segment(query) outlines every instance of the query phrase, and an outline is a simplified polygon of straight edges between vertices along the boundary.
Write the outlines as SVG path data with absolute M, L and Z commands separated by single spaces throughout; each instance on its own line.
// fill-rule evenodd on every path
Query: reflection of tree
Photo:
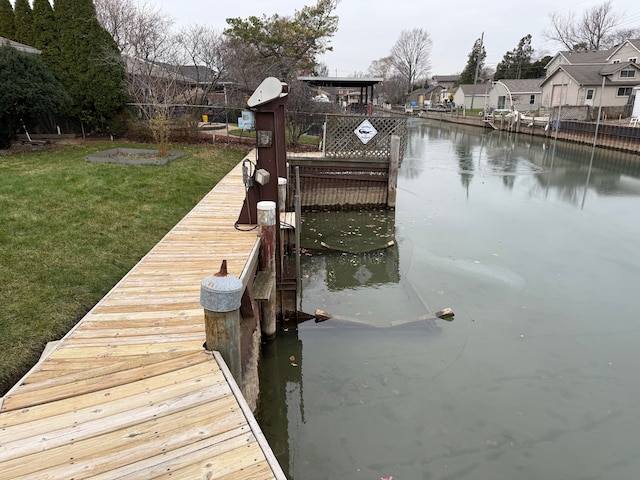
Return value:
M 473 159 L 472 137 L 466 132 L 457 132 L 454 138 L 454 150 L 458 159 L 461 182 L 462 186 L 468 191 L 469 186 L 473 177 L 474 164 Z

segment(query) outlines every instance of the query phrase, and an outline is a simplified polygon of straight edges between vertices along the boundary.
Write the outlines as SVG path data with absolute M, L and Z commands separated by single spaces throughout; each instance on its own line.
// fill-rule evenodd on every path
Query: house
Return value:
M 460 79 L 460 75 L 434 75 L 432 78 L 432 85 L 438 85 L 442 87 L 446 90 L 452 90 L 458 83 Z
M 533 111 L 539 109 L 542 103 L 542 89 L 539 85 L 543 79 L 503 79 L 494 82 L 489 94 L 488 101 L 488 107 L 496 109 L 509 109 L 524 113 Z
M 409 94 L 407 101 L 413 106 L 420 107 L 420 108 L 427 107 L 441 103 L 442 99 L 442 92 L 445 88 L 440 85 L 433 85 L 427 88 L 422 88 L 415 90 Z
M 596 52 L 560 52 L 547 64 L 547 76 L 540 84 L 542 91 L 542 107 L 549 108 L 561 106 L 573 107 L 572 112 L 573 117 L 583 119 L 593 118 L 594 109 L 602 105 L 609 116 L 629 116 L 633 103 L 634 87 L 640 86 L 640 40 L 628 40 L 608 51 Z
M 30 53 L 39 55 L 43 52 L 33 47 L 17 42 L 8 39 L 0 36 L 0 45 L 7 45 L 19 51 L 26 53 Z
M 432 85 L 437 85 L 442 87 L 441 96 L 442 102 L 446 97 L 449 92 L 453 92 L 458 84 L 460 79 L 460 75 L 434 75 L 432 78 Z
M 453 101 L 456 106 L 463 106 L 467 109 L 482 109 L 488 105 L 489 92 L 492 86 L 488 83 L 480 83 L 475 85 L 471 84 L 463 84 L 459 85 L 453 96 Z

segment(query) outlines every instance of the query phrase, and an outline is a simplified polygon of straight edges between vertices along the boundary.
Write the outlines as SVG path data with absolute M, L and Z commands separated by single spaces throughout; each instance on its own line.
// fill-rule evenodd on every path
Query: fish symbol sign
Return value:
M 356 135 L 361 141 L 365 145 L 378 133 L 372 124 L 368 120 L 364 120 L 354 131 Z

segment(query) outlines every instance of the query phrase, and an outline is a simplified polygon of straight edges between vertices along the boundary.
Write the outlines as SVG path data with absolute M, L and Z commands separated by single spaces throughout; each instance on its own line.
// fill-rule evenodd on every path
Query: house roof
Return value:
M 190 66 L 182 66 L 178 67 L 179 73 L 184 77 L 190 79 L 193 83 L 202 84 L 207 84 L 211 83 L 216 82 L 219 76 L 217 72 L 210 68 L 205 66 L 197 66 L 194 65 Z
M 538 79 L 504 79 L 498 80 L 506 86 L 512 94 L 538 93 L 542 93 L 541 84 L 543 78 Z
M 628 40 L 627 40 L 621 44 L 615 47 L 610 50 L 607 59 L 608 60 L 612 59 L 619 51 L 621 49 L 625 46 L 628 45 L 632 47 L 640 53 L 640 39 L 630 39 Z
M 556 75 L 558 72 L 563 71 L 576 82 L 581 85 L 591 85 L 596 86 L 601 84 L 602 80 L 602 76 L 600 72 L 602 65 L 595 64 L 597 65 L 561 65 L 548 77 L 542 82 L 542 84 L 546 83 L 551 77 Z
M 414 95 L 427 94 L 431 93 L 439 89 L 445 88 L 441 85 L 432 85 L 427 88 L 422 88 L 414 90 L 410 93 L 410 95 Z
M 609 64 L 575 65 L 561 65 L 550 75 L 541 82 L 541 86 L 546 83 L 560 71 L 564 72 L 580 85 L 587 86 L 597 86 L 602 83 L 603 75 L 609 76 L 621 70 L 633 68 L 640 72 L 640 65 L 630 62 L 623 62 L 625 63 Z M 614 83 L 617 85 L 628 85 L 633 86 L 638 84 L 637 78 L 631 78 L 628 80 L 613 80 L 607 77 L 606 83 L 610 84 Z
M 458 88 L 463 92 L 464 96 L 483 96 L 488 95 L 489 89 L 488 85 L 484 84 L 475 84 L 477 85 L 469 84 L 461 84 Z
M 575 65 L 606 63 L 608 58 L 610 54 L 610 50 L 604 50 L 606 51 L 587 52 L 569 51 L 559 52 L 570 64 Z
M 460 75 L 433 75 L 432 79 L 437 82 L 456 82 L 460 79 Z
M 0 36 L 0 45 L 7 45 L 17 50 L 27 53 L 37 54 L 41 54 L 42 52 L 34 47 L 10 40 L 6 38 Z
M 608 64 L 603 67 L 600 71 L 600 75 L 611 75 L 616 73 L 622 70 L 628 70 L 633 69 L 640 72 L 640 65 L 633 62 L 619 62 L 621 63 Z M 631 83 L 638 83 L 637 77 L 630 79 Z M 617 80 L 618 84 L 621 80 Z
M 364 77 L 360 78 L 344 77 L 326 77 L 302 76 L 297 79 L 307 83 L 310 85 L 321 87 L 367 87 L 376 85 L 384 80 L 382 77 Z

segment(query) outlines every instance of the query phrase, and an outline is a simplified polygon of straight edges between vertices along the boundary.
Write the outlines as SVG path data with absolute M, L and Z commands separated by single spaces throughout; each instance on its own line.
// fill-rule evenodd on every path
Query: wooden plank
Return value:
M 177 412 L 101 435 L 95 436 L 43 452 L 38 452 L 10 461 L 2 463 L 2 471 L 6 474 L 11 473 L 11 478 L 19 478 L 26 462 L 31 472 L 46 470 L 47 478 L 73 478 L 77 479 L 106 472 L 155 455 L 159 452 L 186 446 L 206 438 L 217 438 L 218 441 L 244 434 L 250 431 L 241 415 L 228 415 L 237 404 L 232 396 L 226 396 L 216 401 L 215 404 L 205 403 L 189 410 L 187 415 L 182 412 Z
M 111 433 L 133 425 L 137 425 L 151 419 L 164 417 L 171 413 L 182 412 L 179 417 L 187 416 L 189 410 L 201 405 L 209 405 L 210 411 L 213 400 L 232 395 L 227 386 L 222 382 L 202 388 L 201 382 L 195 380 L 157 389 L 158 391 L 127 397 L 116 402 L 105 403 L 98 409 L 93 406 L 80 410 L 83 421 L 79 420 L 70 413 L 50 416 L 51 424 L 45 431 L 41 421 L 6 428 L 7 433 L 3 437 L 3 442 L 0 446 L 0 460 L 5 461 L 79 442 L 97 436 Z M 226 409 L 227 416 L 233 415 L 233 411 Z
M 222 258 L 227 260 L 229 272 L 242 278 L 245 287 L 255 269 L 260 239 L 255 232 L 240 232 L 233 226 L 244 200 L 241 168 L 240 163 L 180 222 L 72 329 L 43 361 L 39 363 L 6 395 L 0 408 L 0 476 L 4 478 L 113 478 L 127 475 L 148 478 L 179 472 L 209 472 L 217 478 L 285 478 L 272 473 L 273 457 L 266 457 L 263 437 L 237 387 L 220 366 L 221 358 L 214 359 L 203 351 L 204 331 L 203 310 L 199 303 L 200 283 L 204 277 L 218 270 Z
M 125 397 L 141 394 L 147 396 L 149 392 L 174 378 L 176 370 L 164 372 L 159 367 L 155 374 L 140 378 L 140 373 L 138 369 L 127 370 L 97 377 L 80 380 L 75 382 L 58 384 L 38 389 L 28 389 L 23 395 L 20 390 L 5 397 L 4 411 L 17 410 L 28 407 L 28 411 L 20 412 L 24 415 L 0 415 L 0 428 L 7 428 L 11 425 L 19 424 L 44 418 L 48 415 L 57 415 L 88 406 L 100 405 L 112 402 Z M 206 363 L 201 362 L 178 370 L 185 382 L 192 379 L 197 383 L 201 383 L 204 375 L 221 382 L 220 375 Z M 96 393 L 98 395 L 85 396 Z M 143 371 L 146 376 L 148 371 Z
M 249 431 L 240 435 L 218 438 L 206 438 L 200 441 L 183 447 L 161 452 L 155 456 L 139 460 L 128 465 L 113 469 L 106 473 L 93 476 L 92 480 L 108 480 L 125 477 L 132 478 L 164 478 L 188 478 L 175 473 L 184 468 L 194 465 L 201 468 L 208 464 L 218 466 L 218 460 L 226 453 L 231 452 L 231 462 L 241 462 L 245 454 L 249 456 L 254 456 L 260 451 L 254 440 L 253 434 Z M 215 468 L 216 474 L 219 468 Z
M 253 295 L 254 299 L 259 300 L 269 300 L 272 290 L 273 292 L 274 282 L 273 276 L 269 272 L 263 271 L 258 271 L 256 274 L 253 285 Z

